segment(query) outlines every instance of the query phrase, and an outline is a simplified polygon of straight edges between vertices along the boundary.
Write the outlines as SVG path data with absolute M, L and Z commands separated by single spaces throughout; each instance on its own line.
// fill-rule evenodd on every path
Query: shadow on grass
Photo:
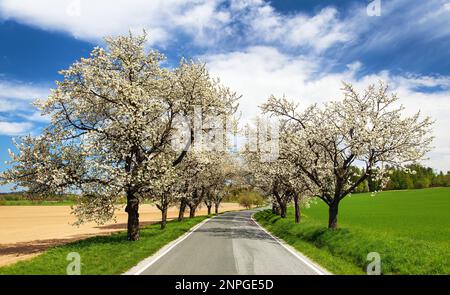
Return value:
M 369 262 L 366 256 L 373 251 L 380 254 L 382 261 L 382 273 L 387 274 L 448 274 L 450 270 L 450 257 L 448 247 L 436 243 L 416 240 L 408 238 L 385 235 L 358 228 L 343 228 L 332 230 L 320 225 L 306 221 L 300 224 L 295 224 L 292 218 L 281 218 L 273 214 L 269 209 L 255 214 L 255 218 L 272 233 L 290 244 L 294 244 L 300 240 L 309 243 L 318 249 L 324 250 L 336 257 L 344 260 L 364 270 Z

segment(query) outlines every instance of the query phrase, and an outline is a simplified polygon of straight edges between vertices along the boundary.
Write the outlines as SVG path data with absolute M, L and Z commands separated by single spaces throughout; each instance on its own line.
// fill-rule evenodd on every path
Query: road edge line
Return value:
M 210 220 L 216 217 L 214 216 L 204 220 L 198 224 L 191 228 L 185 233 L 181 236 L 165 245 L 155 253 L 141 261 L 136 265 L 121 275 L 139 275 L 156 262 L 176 246 L 187 238 L 200 227 Z
M 322 267 L 318 265 L 305 255 L 293 247 L 288 244 L 283 240 L 277 237 L 272 234 L 258 223 L 254 217 L 253 217 L 256 212 L 251 215 L 251 219 L 266 233 L 272 238 L 276 241 L 288 251 L 292 254 L 298 259 L 304 263 L 318 274 L 321 275 L 332 275 L 332 273 Z

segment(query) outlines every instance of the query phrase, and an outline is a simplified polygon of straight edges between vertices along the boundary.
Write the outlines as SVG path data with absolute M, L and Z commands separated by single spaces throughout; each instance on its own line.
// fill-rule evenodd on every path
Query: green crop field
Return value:
M 257 220 L 275 234 L 285 240 L 335 273 L 362 273 L 368 262 L 366 258 L 369 252 L 378 252 L 381 256 L 383 274 L 450 274 L 450 188 L 433 188 L 427 189 L 400 191 L 391 191 L 381 192 L 373 196 L 369 194 L 355 194 L 344 199 L 340 205 L 338 222 L 340 229 L 336 231 L 326 230 L 327 220 L 327 206 L 320 201 L 303 210 L 302 215 L 302 224 L 296 225 L 293 221 L 293 208 L 289 209 L 287 220 L 283 220 L 267 211 L 256 214 Z

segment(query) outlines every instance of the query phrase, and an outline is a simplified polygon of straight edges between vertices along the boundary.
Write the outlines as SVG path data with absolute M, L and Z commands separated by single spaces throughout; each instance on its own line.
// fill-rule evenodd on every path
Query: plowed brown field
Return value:
M 77 220 L 74 216 L 70 214 L 70 206 L 0 206 L 0 266 L 12 263 L 38 255 L 49 247 L 96 235 L 101 235 L 108 234 L 115 231 L 126 230 L 127 215 L 123 209 L 116 212 L 117 223 L 112 222 L 100 226 L 93 223 L 84 224 L 78 227 L 71 225 Z M 145 204 L 140 206 L 140 218 L 141 226 L 159 221 L 161 217 L 160 211 L 153 205 Z M 235 203 L 222 203 L 220 210 L 221 212 L 226 211 L 244 209 Z M 168 218 L 174 218 L 178 216 L 178 212 L 176 207 L 171 207 L 168 213 Z M 206 215 L 207 211 L 205 206 L 198 210 L 197 215 Z

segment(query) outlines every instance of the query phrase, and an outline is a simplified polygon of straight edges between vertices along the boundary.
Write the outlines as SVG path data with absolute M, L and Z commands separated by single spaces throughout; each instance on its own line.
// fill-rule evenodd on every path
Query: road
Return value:
M 324 274 L 324 271 L 297 253 L 293 253 L 263 230 L 250 216 L 256 211 L 228 212 L 210 219 L 195 230 L 191 234 L 168 251 L 150 259 L 147 265 L 141 265 L 137 274 L 152 275 L 246 275 L 264 275 L 268 274 L 279 275 L 311 275 Z

